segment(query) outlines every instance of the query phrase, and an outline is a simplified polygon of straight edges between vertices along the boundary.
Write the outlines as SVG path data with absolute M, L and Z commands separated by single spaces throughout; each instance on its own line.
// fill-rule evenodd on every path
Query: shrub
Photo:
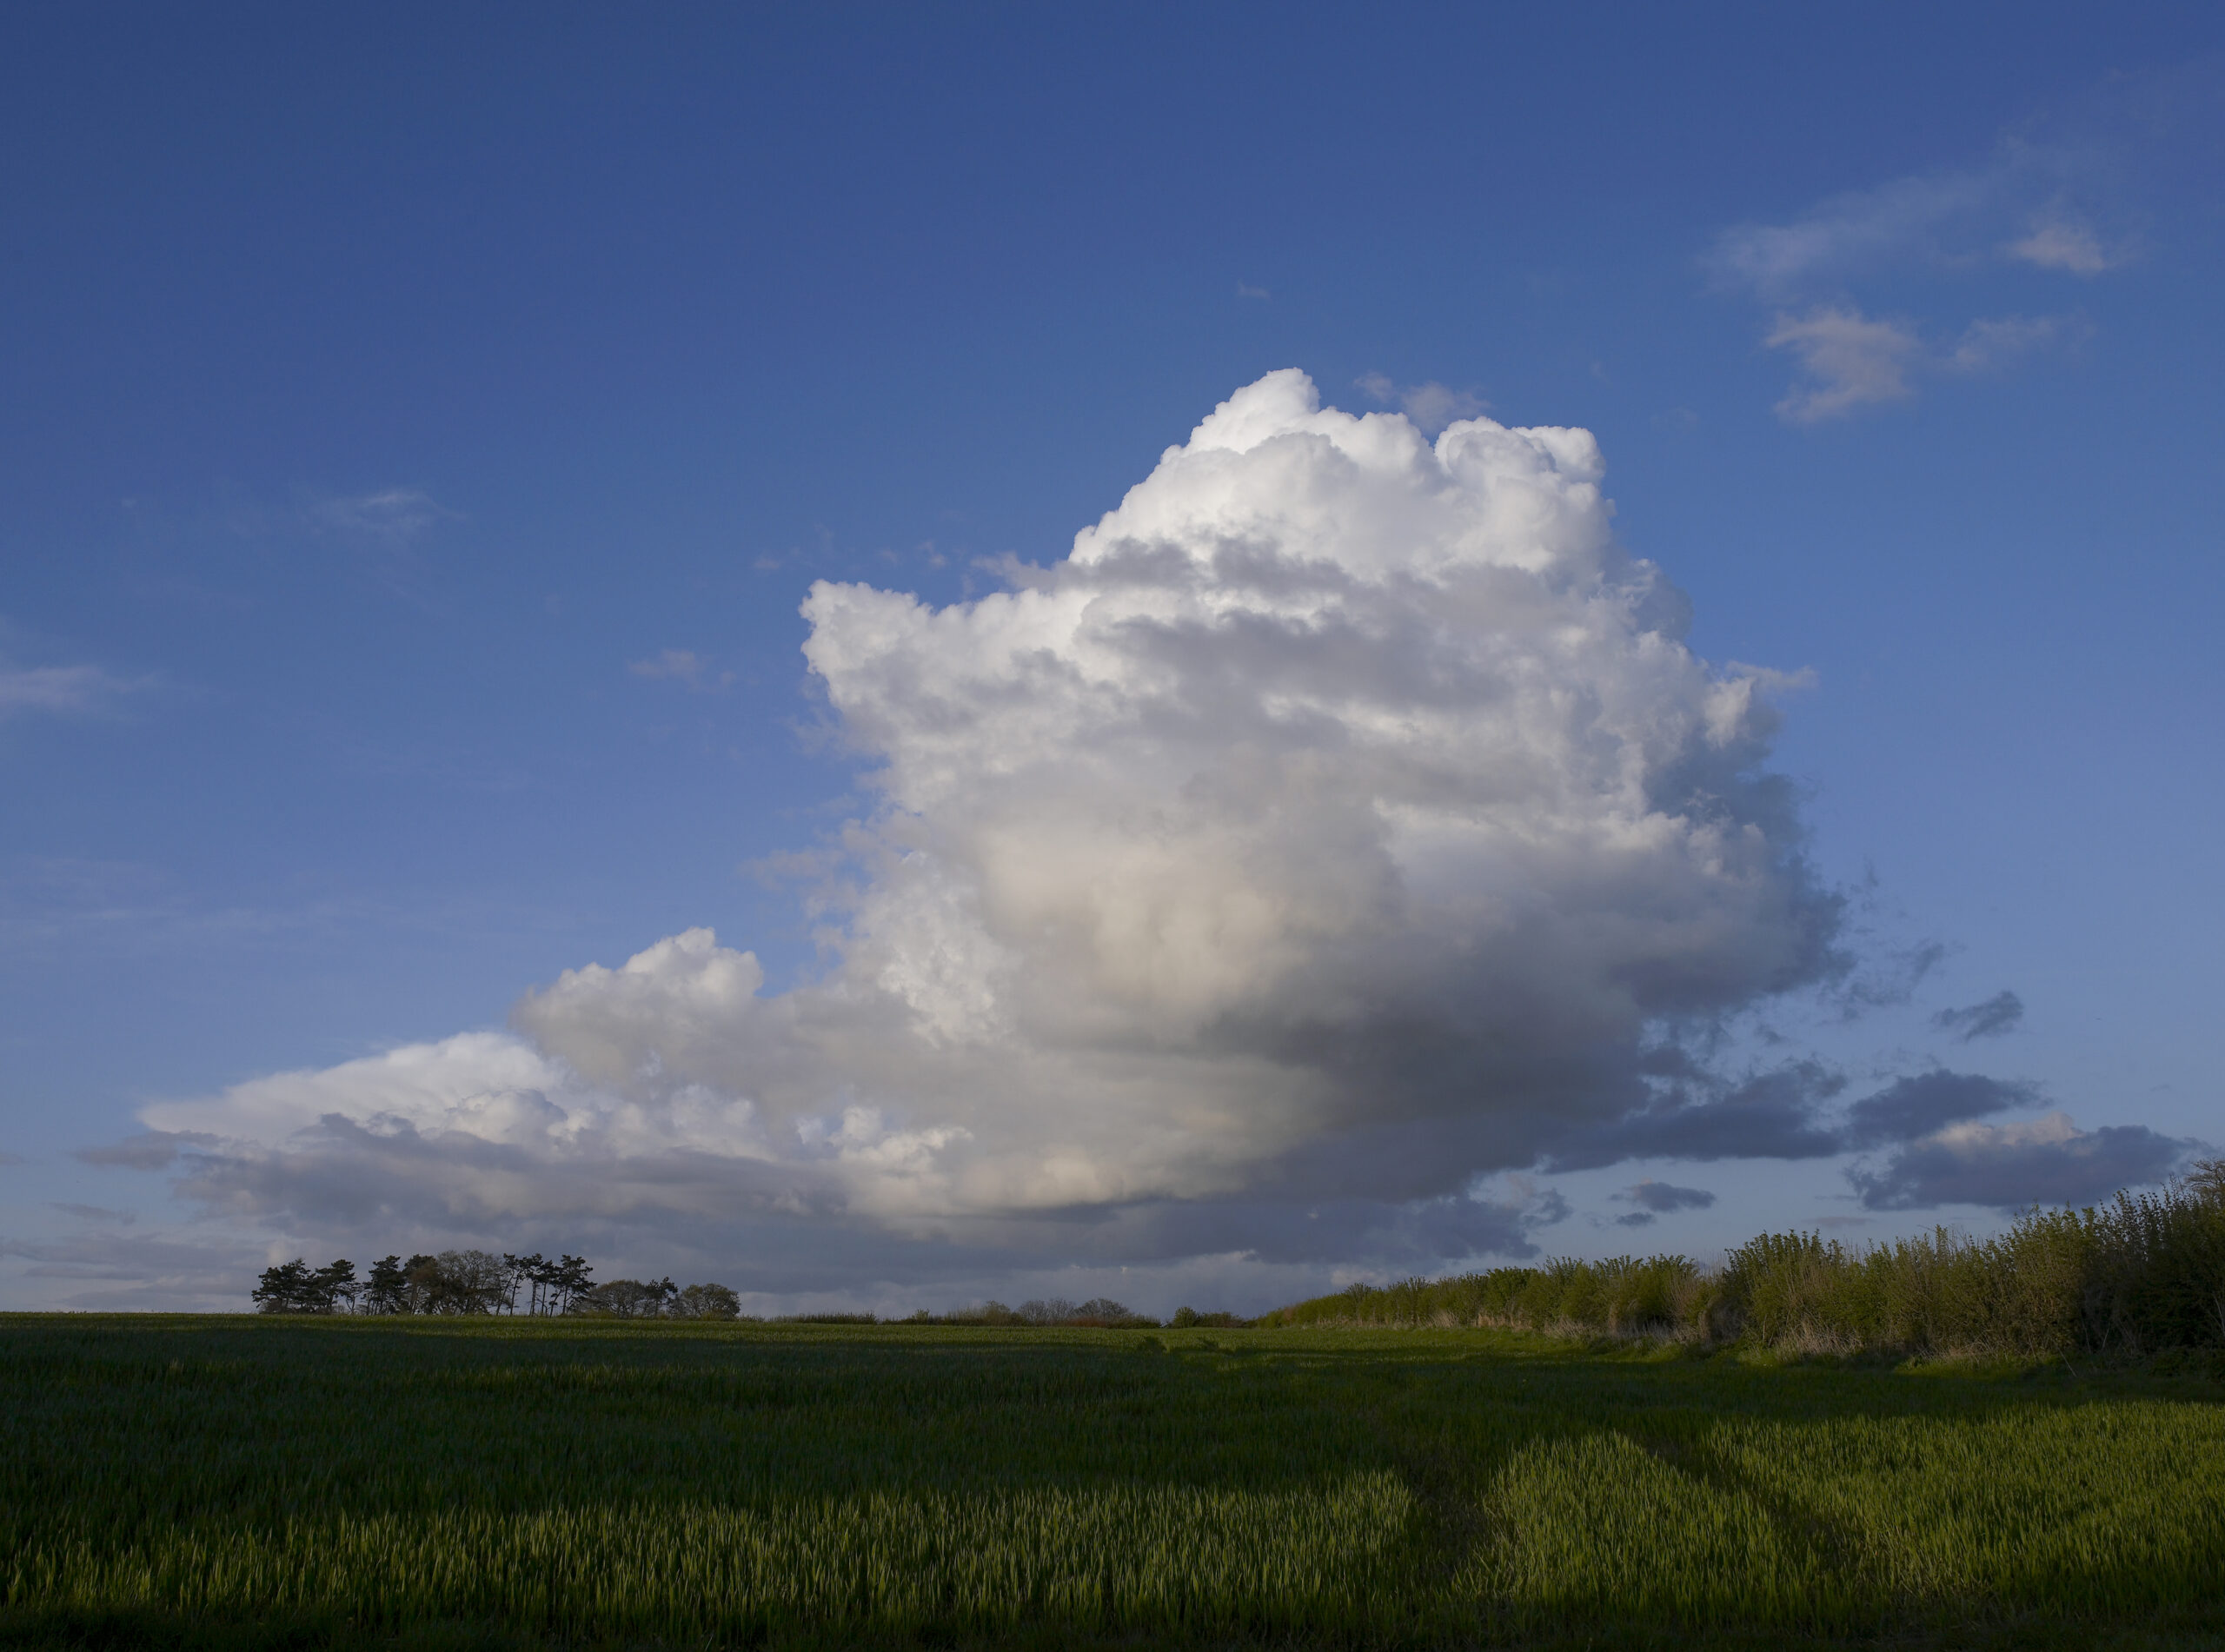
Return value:
M 2048 1354 L 2118 1352 L 2143 1357 L 2170 1350 L 2225 1348 L 2225 1161 L 2204 1161 L 2184 1180 L 2152 1193 L 2122 1192 L 2100 1207 L 2027 1211 L 2003 1233 L 1983 1243 L 1946 1229 L 1854 1249 L 1810 1232 L 1763 1234 L 1732 1251 L 1711 1271 L 1682 1256 L 1548 1260 L 1539 1268 L 1507 1267 L 1437 1280 L 1409 1278 L 1380 1287 L 1362 1284 L 1263 1315 L 1260 1325 L 1491 1325 L 1543 1331 L 1576 1330 L 1628 1337 L 1674 1336 L 1715 1345 L 1737 1341 L 1807 1351 Z

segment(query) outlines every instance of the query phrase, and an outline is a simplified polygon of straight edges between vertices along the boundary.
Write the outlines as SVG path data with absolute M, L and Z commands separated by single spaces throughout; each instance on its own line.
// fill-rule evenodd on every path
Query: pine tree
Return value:
M 312 1273 L 302 1258 L 298 1257 L 289 1263 L 265 1270 L 251 1297 L 262 1313 L 296 1313 L 310 1310 L 315 1288 Z
M 363 1310 L 369 1313 L 395 1314 L 408 1311 L 406 1271 L 398 1255 L 389 1255 L 371 1265 L 362 1299 Z

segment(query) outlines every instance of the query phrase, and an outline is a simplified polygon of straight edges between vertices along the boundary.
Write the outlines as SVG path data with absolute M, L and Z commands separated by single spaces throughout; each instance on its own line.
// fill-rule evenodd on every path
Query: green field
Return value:
M 106 1317 L 0 1317 L 6 1579 L 0 1640 L 38 1645 L 1560 1645 L 2225 1646 L 2225 1386 L 2213 1372 L 1765 1363 L 1734 1354 L 1583 1348 L 1483 1330 L 1039 1331 L 948 1327 L 649 1326 L 491 1319 Z

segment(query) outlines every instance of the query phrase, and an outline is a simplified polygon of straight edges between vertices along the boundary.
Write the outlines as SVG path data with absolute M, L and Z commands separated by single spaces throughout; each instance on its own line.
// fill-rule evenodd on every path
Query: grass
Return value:
M 0 1317 L 0 1642 L 43 1646 L 717 1645 L 1559 1645 L 2225 1646 L 2225 1385 L 2198 1373 L 1813 1362 L 1563 1343 L 1497 1330 L 1092 1331 L 947 1327 L 608 1325 L 542 1321 Z

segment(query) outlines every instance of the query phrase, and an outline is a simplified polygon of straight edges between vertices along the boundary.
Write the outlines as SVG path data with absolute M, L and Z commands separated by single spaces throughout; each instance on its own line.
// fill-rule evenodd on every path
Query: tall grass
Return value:
M 1571 1260 L 1348 1290 L 1276 1310 L 1259 1323 L 1282 1325 L 1491 1326 L 1551 1332 L 1671 1339 L 1710 1345 L 1743 1340 L 1771 1347 L 1847 1352 L 2155 1355 L 2167 1350 L 2225 1347 L 2225 1178 L 2212 1165 L 2192 1181 L 2079 1210 L 2031 1211 L 2000 1236 L 1979 1241 L 1949 1230 L 1856 1247 L 1801 1232 L 1761 1235 L 1730 1252 L 1719 1266 L 1706 1270 L 1684 1256 Z
M 0 1317 L 0 1645 L 483 1644 L 697 1648 L 802 1644 L 1444 1647 L 1534 1643 L 1758 1645 L 1884 1634 L 1900 1649 L 1990 1623 L 1995 1643 L 2069 1647 L 2175 1626 L 2225 1632 L 2225 1407 L 2207 1379 L 2130 1372 L 2011 1377 L 1656 1357 L 1643 1350 L 1588 1351 L 1490 1331 L 1112 1330 L 275 1317 L 223 1320 Z M 1618 1302 L 1673 1299 L 1688 1273 L 1626 1277 Z

